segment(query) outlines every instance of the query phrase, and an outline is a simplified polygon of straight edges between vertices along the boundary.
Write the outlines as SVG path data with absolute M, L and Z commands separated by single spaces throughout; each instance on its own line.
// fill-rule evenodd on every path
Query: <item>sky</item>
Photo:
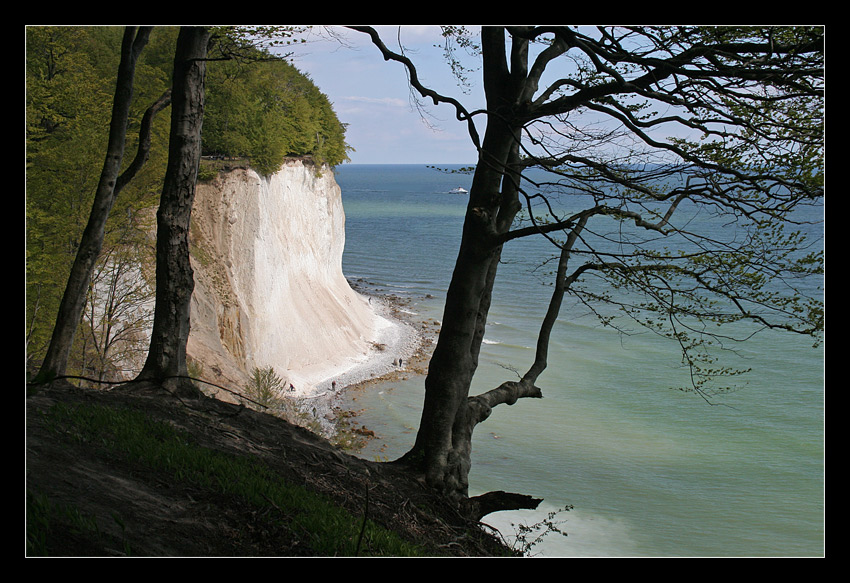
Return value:
M 322 40 L 316 33 L 311 34 L 309 42 L 294 48 L 293 64 L 310 78 L 330 100 L 341 122 L 348 124 L 345 141 L 356 150 L 350 153 L 351 164 L 474 164 L 477 157 L 464 123 L 455 120 L 453 107 L 447 105 L 433 106 L 429 101 L 426 118 L 412 106 L 410 91 L 403 65 L 385 60 L 364 33 L 334 28 L 344 36 L 345 44 L 331 39 Z M 401 37 L 408 55 L 414 60 L 424 82 L 439 92 L 458 98 L 469 108 L 481 107 L 480 84 L 477 91 L 467 95 L 458 87 L 439 48 L 432 47 L 440 42 L 439 27 L 431 25 L 403 25 L 401 29 Z M 391 49 L 398 50 L 395 42 L 399 26 L 379 26 L 384 41 Z
M 359 164 L 475 164 L 477 155 L 464 122 L 456 121 L 454 108 L 449 103 L 435 106 L 428 101 L 425 116 L 413 106 L 410 87 L 403 64 L 385 60 L 366 34 L 339 27 L 329 27 L 340 38 L 336 39 L 325 33 L 326 27 L 313 27 L 307 37 L 309 42 L 292 48 L 294 65 L 309 77 L 330 100 L 341 122 L 347 124 L 346 141 L 354 150 L 350 155 L 351 162 Z M 456 53 L 465 59 L 464 64 L 475 69 L 469 76 L 471 88 L 460 87 L 442 53 L 440 27 L 436 25 L 375 26 L 388 48 L 400 53 L 398 38 L 403 42 L 405 54 L 413 61 L 424 84 L 441 94 L 456 98 L 470 111 L 484 108 L 484 100 L 479 59 L 465 56 L 463 51 Z M 550 64 L 541 82 L 541 87 L 569 72 L 569 61 Z M 651 132 L 657 140 L 671 136 L 688 137 L 688 130 L 676 125 L 661 125 Z M 586 113 L 579 119 L 583 122 L 597 124 L 599 119 Z M 478 126 L 479 134 L 483 135 L 483 127 Z

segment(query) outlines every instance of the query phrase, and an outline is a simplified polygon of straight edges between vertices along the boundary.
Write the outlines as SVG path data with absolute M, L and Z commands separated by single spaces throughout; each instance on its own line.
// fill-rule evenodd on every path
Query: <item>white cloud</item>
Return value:
M 338 99 L 349 101 L 359 102 L 397 107 L 406 107 L 410 104 L 406 101 L 401 99 L 389 97 L 375 98 L 377 97 L 355 96 L 343 96 Z

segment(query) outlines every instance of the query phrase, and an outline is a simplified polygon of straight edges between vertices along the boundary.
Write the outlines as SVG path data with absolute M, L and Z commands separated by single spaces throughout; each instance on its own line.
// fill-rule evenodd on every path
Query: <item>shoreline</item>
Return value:
M 343 406 L 344 396 L 352 391 L 361 390 L 395 380 L 426 374 L 429 360 L 434 347 L 440 324 L 437 320 L 425 318 L 407 308 L 414 298 L 408 298 L 389 293 L 382 293 L 362 278 L 355 280 L 349 279 L 349 284 L 356 293 L 368 300 L 378 320 L 383 319 L 387 324 L 378 329 L 378 336 L 371 341 L 373 347 L 366 360 L 338 374 L 332 375 L 314 385 L 314 390 L 309 394 L 298 395 L 298 399 L 312 411 L 315 418 L 332 434 L 335 430 L 335 422 L 341 415 L 348 418 L 356 417 L 357 413 Z M 368 438 L 374 435 L 366 427 L 353 429 L 362 437 Z

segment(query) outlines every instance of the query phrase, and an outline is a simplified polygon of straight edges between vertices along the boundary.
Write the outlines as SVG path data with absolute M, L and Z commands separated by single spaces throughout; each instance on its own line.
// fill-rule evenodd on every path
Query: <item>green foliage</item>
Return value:
M 26 38 L 26 132 L 26 305 L 28 358 L 36 359 L 46 347 L 64 287 L 89 215 L 105 153 L 122 29 L 109 27 L 29 27 Z M 156 205 L 167 154 L 168 119 L 166 114 L 155 119 L 152 151 L 148 162 L 134 181 L 123 190 L 114 207 L 105 236 L 105 249 L 112 249 L 120 241 L 140 250 L 144 249 L 148 230 L 144 223 L 153 215 L 147 211 Z M 142 113 L 167 87 L 167 75 L 143 59 L 137 69 L 136 96 L 125 159 L 131 158 L 135 149 L 135 138 Z M 152 44 L 156 47 L 164 42 L 160 34 Z M 156 49 L 143 55 L 156 56 Z
M 206 154 L 248 158 L 252 167 L 262 174 L 276 173 L 286 156 L 311 156 L 318 162 L 334 166 L 346 160 L 348 149 L 344 142 L 345 127 L 338 120 L 328 100 L 309 79 L 286 61 L 271 58 L 268 54 L 254 49 L 248 59 L 216 61 L 209 64 L 204 130 L 204 150 Z
M 279 397 L 279 393 L 282 386 L 282 381 L 276 373 L 273 367 L 260 368 L 254 367 L 251 377 L 250 382 L 246 387 L 247 396 L 258 403 L 269 408 Z

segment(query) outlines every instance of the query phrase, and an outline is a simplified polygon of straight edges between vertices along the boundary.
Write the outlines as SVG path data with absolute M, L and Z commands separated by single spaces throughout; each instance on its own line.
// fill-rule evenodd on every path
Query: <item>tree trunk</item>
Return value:
M 186 347 L 189 333 L 190 302 L 194 284 L 189 252 L 189 237 L 190 219 L 201 152 L 201 133 L 204 110 L 206 57 L 210 31 L 202 27 L 183 27 L 179 34 L 175 56 L 172 96 L 172 117 L 169 147 L 169 158 L 157 218 L 156 282 L 156 305 L 149 353 L 145 365 L 136 380 L 155 380 L 178 394 L 196 396 L 198 392 L 187 377 Z
M 505 54 L 504 32 L 499 29 L 485 27 L 483 34 L 485 89 L 488 102 L 488 123 L 470 191 L 460 249 L 447 296 L 440 335 L 429 365 L 423 411 L 417 438 L 412 450 L 401 459 L 399 463 L 411 464 L 423 471 L 429 485 L 452 497 L 465 498 L 468 491 L 472 430 L 481 418 L 469 396 L 469 389 L 476 370 L 501 252 L 498 236 L 507 231 L 520 207 L 512 168 L 518 161 L 519 125 L 511 122 L 515 117 L 514 108 L 524 77 L 522 42 L 513 48 L 513 72 L 508 70 Z
M 697 340 L 676 329 L 676 314 L 719 324 L 751 319 L 762 325 L 818 335 L 822 329 L 822 302 L 813 298 L 799 329 L 784 317 L 791 312 L 763 300 L 753 279 L 718 286 L 710 282 L 752 255 L 754 249 L 688 232 L 685 236 L 701 252 L 668 259 L 623 236 L 619 254 L 601 253 L 581 235 L 591 218 L 605 215 L 666 236 L 677 231 L 668 221 L 681 201 L 715 206 L 743 228 L 791 218 L 782 213 L 822 198 L 822 36 L 812 28 L 789 29 L 777 37 L 774 29 L 722 30 L 696 28 L 600 30 L 588 37 L 569 27 L 485 26 L 480 30 L 486 110 L 470 112 L 457 102 L 422 85 L 411 60 L 386 48 L 372 27 L 353 27 L 369 34 L 386 59 L 404 63 L 412 86 L 425 98 L 454 105 L 458 120 L 466 122 L 479 154 L 454 273 L 447 295 L 442 328 L 425 383 L 425 401 L 415 446 L 397 462 L 423 475 L 430 486 L 479 514 L 504 505 L 527 504 L 525 498 L 501 494 L 471 499 L 466 495 L 472 432 L 497 404 L 513 404 L 518 398 L 542 396 L 534 383 L 546 366 L 549 336 L 566 290 L 588 270 L 600 275 L 616 288 L 646 293 L 647 303 L 633 306 L 651 329 L 666 315 L 671 319 L 670 337 L 678 340 L 692 370 L 693 389 L 702 396 L 702 373 L 736 374 L 741 371 L 700 370 L 701 351 L 720 337 L 700 329 Z M 521 237 L 559 232 L 566 236 L 565 243 L 553 241 L 561 250 L 555 289 L 541 326 L 534 363 L 524 376 L 475 397 L 469 397 L 503 242 Z M 514 178 L 520 170 L 519 137 L 528 129 L 528 164 L 565 174 L 564 193 L 571 192 L 570 181 L 581 183 L 575 190 L 599 193 L 592 206 L 564 218 L 550 208 L 546 222 L 509 231 L 520 201 Z M 703 152 L 692 141 L 658 140 L 650 130 L 668 122 L 715 140 L 716 149 Z M 588 64 L 541 88 L 540 81 L 548 65 L 574 49 Z M 816 252 L 799 263 L 768 262 L 752 268 L 771 279 L 774 270 L 822 275 Z M 573 131 L 568 116 L 585 111 L 616 123 L 601 133 Z M 740 306 L 742 296 L 770 311 L 779 308 L 781 323 L 774 323 Z M 688 117 L 683 102 L 716 109 L 717 116 L 708 121 Z M 648 200 L 671 204 L 658 223 L 643 216 Z M 567 264 L 578 240 L 584 263 L 567 276 Z M 684 180 L 666 192 L 655 192 L 655 186 L 674 173 Z M 664 114 L 633 110 L 633 99 L 652 101 Z M 713 299 L 730 302 L 731 312 L 695 309 L 713 304 Z M 802 125 L 778 123 L 810 108 L 813 116 L 800 118 Z M 660 152 L 674 157 L 669 168 L 651 163 Z M 791 157 L 802 170 L 794 179 L 784 173 Z M 595 157 L 610 145 L 617 158 L 608 162 Z M 487 115 L 484 139 L 480 141 L 476 121 Z M 529 68 L 529 41 L 540 47 Z M 769 86 L 774 102 L 754 89 Z M 761 158 L 757 167 L 746 164 L 751 155 Z M 760 115 L 739 117 L 740 110 L 752 110 Z M 443 30 L 448 38 L 464 32 Z M 640 171 L 641 161 L 653 169 Z M 458 46 L 470 40 L 461 36 Z
M 93 206 L 76 255 L 62 299 L 48 350 L 35 382 L 48 380 L 65 374 L 69 356 L 80 320 L 93 270 L 103 245 L 105 227 L 118 190 L 116 186 L 123 161 L 130 108 L 132 102 L 136 62 L 150 35 L 150 27 L 142 27 L 137 32 L 135 27 L 126 27 L 123 39 L 121 57 L 117 78 L 106 156 L 95 195 Z

